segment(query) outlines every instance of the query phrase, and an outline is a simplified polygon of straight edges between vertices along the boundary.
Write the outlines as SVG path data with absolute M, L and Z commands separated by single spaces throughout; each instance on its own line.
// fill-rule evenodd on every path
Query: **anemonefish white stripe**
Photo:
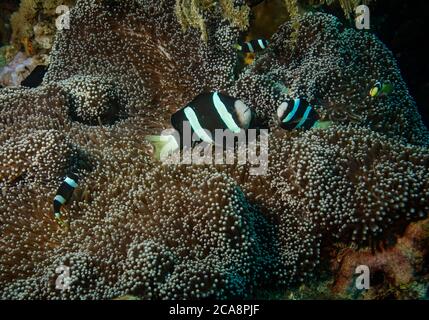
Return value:
M 265 49 L 265 46 L 263 40 L 260 39 L 259 38 L 258 43 L 261 48 L 261 49 Z
M 59 195 L 56 195 L 54 199 L 55 202 L 55 200 L 62 204 L 65 204 L 66 200 L 63 196 Z
M 247 46 L 248 46 L 250 52 L 254 52 L 254 49 L 251 43 L 249 42 L 247 42 Z
M 71 187 L 74 189 L 79 185 L 72 179 L 68 177 L 66 177 L 65 181 L 64 179 L 65 183 L 66 183 Z
M 300 128 L 306 121 L 312 109 L 312 108 L 310 105 L 306 110 L 302 118 L 296 127 L 296 129 Z
M 186 117 L 189 121 L 192 128 L 198 136 L 202 140 L 207 143 L 213 143 L 213 141 L 211 138 L 202 127 L 194 111 L 191 107 L 185 107 L 184 112 Z
M 218 92 L 213 93 L 213 102 L 216 109 L 218 113 L 223 121 L 227 126 L 229 130 L 235 133 L 239 133 L 241 130 L 239 126 L 237 125 L 232 116 L 228 111 L 226 107 L 219 97 Z
M 285 113 L 288 107 L 288 103 L 287 102 L 283 102 L 279 107 L 277 111 L 277 115 L 279 119 L 281 119 Z
M 298 109 L 300 105 L 300 99 L 295 99 L 294 107 L 293 109 L 283 121 L 283 123 L 286 123 L 290 121 L 294 116 L 298 110 Z

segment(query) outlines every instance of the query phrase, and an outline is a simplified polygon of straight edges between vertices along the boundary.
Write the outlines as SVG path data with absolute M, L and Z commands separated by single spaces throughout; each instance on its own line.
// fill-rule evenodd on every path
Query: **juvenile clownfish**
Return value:
M 223 94 L 218 92 L 204 93 L 199 95 L 192 101 L 184 107 L 176 112 L 171 117 L 171 125 L 179 134 L 181 141 L 177 141 L 173 136 L 147 136 L 146 140 L 152 143 L 155 148 L 155 157 L 161 159 L 179 148 L 181 145 L 184 146 L 183 138 L 185 130 L 185 123 L 189 123 L 192 137 L 195 134 L 199 139 L 209 144 L 214 144 L 215 130 L 229 130 L 234 133 L 239 133 L 242 129 L 246 130 L 249 128 L 253 118 L 253 114 L 251 109 L 245 105 L 243 101 Z
M 54 217 L 60 226 L 64 227 L 65 223 L 62 217 L 61 210 L 62 206 L 69 202 L 72 196 L 75 189 L 77 188 L 79 179 L 77 175 L 73 173 L 69 173 L 66 177 L 58 189 L 55 197 L 53 203 L 54 213 Z
M 314 109 L 306 100 L 302 99 L 292 99 L 284 102 L 278 107 L 277 112 L 278 119 L 280 127 L 286 130 L 291 130 L 298 129 L 302 128 L 307 130 L 315 126 L 319 121 L 319 115 Z
M 377 81 L 371 89 L 370 91 L 370 95 L 371 97 L 375 97 L 387 95 L 392 93 L 394 89 L 393 85 L 391 83 L 387 83 L 382 81 Z
M 243 42 L 235 45 L 235 48 L 243 53 L 252 53 L 259 52 L 266 49 L 269 45 L 269 41 L 264 39 L 256 39 L 248 42 Z

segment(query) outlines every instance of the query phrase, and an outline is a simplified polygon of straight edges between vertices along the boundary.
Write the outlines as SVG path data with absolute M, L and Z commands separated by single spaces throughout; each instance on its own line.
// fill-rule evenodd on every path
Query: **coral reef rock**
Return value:
M 429 291 L 428 281 L 429 237 L 429 219 L 414 223 L 409 226 L 403 236 L 399 238 L 396 245 L 380 252 L 374 253 L 369 250 L 358 250 L 350 248 L 344 248 L 337 253 L 331 264 L 335 281 L 332 286 L 332 291 L 339 296 L 355 298 L 362 295 L 364 299 L 427 299 Z M 369 290 L 356 290 L 355 281 L 353 274 L 354 269 L 360 265 L 364 265 L 368 266 L 371 273 Z
M 48 53 L 52 46 L 53 40 L 57 31 L 56 22 L 60 15 L 65 13 L 64 10 L 57 10 L 57 8 L 61 9 L 67 7 L 71 8 L 74 4 L 76 0 L 21 0 L 17 11 L 13 13 L 10 19 L 10 23 L 12 31 L 11 38 L 11 42 L 14 47 L 18 49 L 23 48 L 28 55 Z M 29 41 L 32 48 L 29 48 Z

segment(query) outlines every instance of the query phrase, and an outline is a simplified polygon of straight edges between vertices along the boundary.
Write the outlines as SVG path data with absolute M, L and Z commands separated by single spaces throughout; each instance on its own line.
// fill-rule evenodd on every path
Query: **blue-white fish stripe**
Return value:
M 259 46 L 263 49 L 265 49 L 266 48 L 264 44 L 263 40 L 259 39 L 258 42 Z
M 312 108 L 310 105 L 306 110 L 302 118 L 296 127 L 296 129 L 300 128 L 305 122 L 307 119 L 312 109 Z
M 66 203 L 66 199 L 60 195 L 56 195 L 54 199 L 55 202 L 55 200 L 62 204 Z
M 228 111 L 226 107 L 219 97 L 218 92 L 213 93 L 213 102 L 216 109 L 218 113 L 223 121 L 227 126 L 229 130 L 235 133 L 239 133 L 241 130 L 239 126 L 237 125 L 232 116 Z
M 247 42 L 247 46 L 248 46 L 250 52 L 254 52 L 254 49 L 251 43 L 249 42 Z
M 295 99 L 294 107 L 293 109 L 287 116 L 283 121 L 283 123 L 286 123 L 290 121 L 295 115 L 298 110 L 298 109 L 300 105 L 300 99 Z
M 213 143 L 213 141 L 211 138 L 202 127 L 194 111 L 191 107 L 185 107 L 184 112 L 186 117 L 189 121 L 192 128 L 198 136 L 200 138 L 205 142 L 208 143 Z
M 64 180 L 68 185 L 74 189 L 79 185 L 72 179 L 68 177 L 67 176 L 65 180 Z

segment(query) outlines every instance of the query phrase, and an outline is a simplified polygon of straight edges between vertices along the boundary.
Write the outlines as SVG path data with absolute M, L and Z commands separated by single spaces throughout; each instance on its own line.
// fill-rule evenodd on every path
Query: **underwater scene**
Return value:
M 429 300 L 429 50 L 425 48 L 429 19 L 428 1 L 364 0 L 1 0 L 0 5 L 0 300 Z

